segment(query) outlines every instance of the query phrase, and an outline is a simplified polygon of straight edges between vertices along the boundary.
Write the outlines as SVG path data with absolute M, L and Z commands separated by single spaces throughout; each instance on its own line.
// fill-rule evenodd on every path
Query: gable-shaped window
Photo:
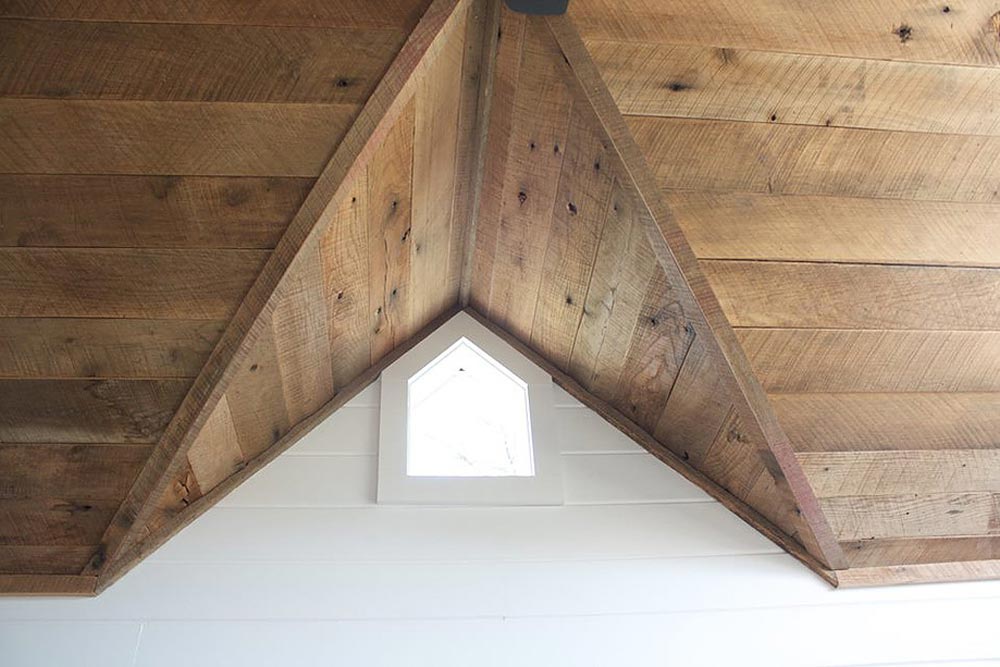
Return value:
M 559 504 L 562 500 L 560 461 L 552 430 L 552 378 L 466 314 L 459 313 L 382 373 L 378 497 L 380 503 L 468 504 Z

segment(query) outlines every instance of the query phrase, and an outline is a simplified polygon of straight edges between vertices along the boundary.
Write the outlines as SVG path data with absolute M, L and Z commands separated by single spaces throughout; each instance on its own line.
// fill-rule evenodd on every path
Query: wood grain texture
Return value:
M 1000 333 L 989 331 L 904 331 L 823 329 L 751 329 L 737 329 L 737 335 L 759 379 L 766 390 L 773 393 L 845 392 L 1000 392 Z
M 1000 330 L 1000 270 L 980 269 L 770 262 L 722 261 L 703 261 L 703 268 L 730 322 L 736 327 L 853 328 L 864 329 L 991 330 Z
M 98 500 L 82 501 L 56 497 L 18 500 L 5 500 L 0 515 L 0 545 L 25 546 L 41 545 L 52 546 L 90 547 L 99 543 L 101 535 L 114 513 L 119 500 Z
M 176 413 L 101 540 L 105 560 L 93 563 L 88 572 L 99 572 L 149 531 L 145 524 L 155 515 L 159 503 L 171 486 L 187 468 L 187 452 L 202 427 L 270 324 L 286 274 L 294 267 L 308 241 L 320 238 L 352 188 L 357 174 L 364 171 L 373 155 L 399 117 L 413 90 L 413 77 L 423 71 L 440 48 L 439 33 L 456 25 L 451 20 L 456 3 L 452 0 L 434 0 L 398 54 L 333 155 L 251 288 L 209 360 Z
M 257 0 L 249 3 L 242 0 L 219 0 L 209 3 L 191 3 L 184 0 L 148 0 L 140 2 L 117 0 L 98 0 L 81 4 L 72 0 L 1 0 L 0 16 L 21 18 L 152 23 L 185 23 L 223 25 L 248 25 L 347 28 L 396 28 L 410 31 L 428 5 L 427 0 L 342 0 L 335 5 L 323 0 Z
M 798 457 L 817 495 L 821 498 L 918 494 L 938 494 L 968 492 L 991 492 L 1000 487 L 1000 452 L 992 450 L 898 450 L 894 451 L 828 452 L 801 452 Z
M 241 300 L 268 258 L 267 251 L 237 250 L 191 250 L 0 248 L 0 291 L 6 296 L 0 304 L 0 317 L 33 318 L 55 317 L 224 320 L 233 316 Z
M 63 174 L 166 174 L 216 176 L 266 176 L 317 177 L 360 108 L 356 104 L 282 104 L 179 102 L 170 104 L 134 101 L 111 102 L 0 98 L 0 173 Z
M 0 380 L 0 443 L 153 443 L 157 441 L 188 389 L 191 381 L 184 379 L 158 380 Z
M 893 496 L 861 496 L 824 498 L 820 501 L 826 515 L 839 539 L 848 540 L 912 537 L 960 536 L 995 534 L 1000 530 L 1000 494 L 990 493 L 963 492 L 950 494 L 912 494 Z
M 128 490 L 151 449 L 150 445 L 73 445 L 29 444 L 0 444 L 0 502 L 38 498 L 62 498 L 80 502 L 95 500 L 120 500 Z
M 949 563 L 938 563 L 922 565 L 896 565 L 868 568 L 853 568 L 838 573 L 838 587 L 848 588 L 922 583 L 975 581 L 997 579 L 1000 575 L 1000 560 L 986 560 Z
M 0 175 L 0 246 L 113 247 L 273 248 L 311 186 L 311 179 L 258 178 L 209 178 L 166 176 L 66 176 Z
M 663 187 L 721 192 L 842 196 L 973 202 L 1000 202 L 1000 137 L 935 134 L 690 119 L 629 117 L 629 126 Z
M 900 564 L 928 564 L 999 559 L 1000 555 L 1000 537 L 994 536 L 971 537 L 898 538 L 858 540 L 842 543 L 853 568 L 890 567 Z
M 666 198 L 699 259 L 735 259 L 971 266 L 1000 266 L 1000 203 L 942 202 L 839 197 L 668 191 Z
M 209 491 L 230 475 L 242 468 L 246 463 L 233 422 L 233 418 L 226 395 L 219 402 L 208 419 L 189 450 L 187 456 L 190 469 L 197 481 L 199 489 L 204 493 Z
M 776 394 L 771 396 L 774 408 L 797 451 L 930 450 L 992 449 L 1000 445 L 1000 393 L 914 393 L 856 394 Z
M 19 573 L 19 575 L 48 574 L 56 575 L 71 572 L 79 572 L 93 555 L 95 547 L 89 546 L 54 546 L 44 545 L 22 546 L 5 545 L 0 547 L 0 572 L 11 573 Z M 17 589 L 10 591 L 14 594 L 18 594 Z
M 300 102 L 361 104 L 367 99 L 406 37 L 402 31 L 306 28 L 284 28 L 253 26 L 227 27 L 182 24 L 143 24 L 22 20 L 0 20 L 0 61 L 14 64 L 0 72 L 0 96 L 66 99 L 145 100 L 225 102 Z
M 67 596 L 90 597 L 95 595 L 96 577 L 90 576 L 63 575 L 27 574 L 1 574 L 0 579 L 0 596 Z
M 618 41 L 595 41 L 587 44 L 623 114 L 759 122 L 773 122 L 789 124 L 997 136 L 1000 132 L 996 88 L 1000 83 L 1000 71 L 994 68 L 949 66 L 938 64 L 831 57 L 726 48 Z
M 996 43 L 995 5 L 987 0 L 976 0 L 945 11 L 941 3 L 930 0 L 890 0 L 876 4 L 865 0 L 849 0 L 832 6 L 818 5 L 807 0 L 763 0 L 750 4 L 721 0 L 683 0 L 667 3 L 644 0 L 577 0 L 569 12 L 585 38 L 740 48 L 872 58 L 876 59 L 986 65 L 1000 64 L 1000 46 Z
M 0 377 L 46 379 L 69 378 L 107 378 L 134 379 L 195 377 L 209 356 L 225 325 L 225 321 L 79 319 L 69 318 L 22 319 L 0 319 Z

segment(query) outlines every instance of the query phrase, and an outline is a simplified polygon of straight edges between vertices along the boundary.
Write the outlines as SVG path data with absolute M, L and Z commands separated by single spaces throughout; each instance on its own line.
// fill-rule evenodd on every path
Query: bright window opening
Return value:
M 509 371 L 463 336 L 408 381 L 408 427 L 406 453 L 406 474 L 411 477 L 530 477 L 535 475 L 527 384 Z

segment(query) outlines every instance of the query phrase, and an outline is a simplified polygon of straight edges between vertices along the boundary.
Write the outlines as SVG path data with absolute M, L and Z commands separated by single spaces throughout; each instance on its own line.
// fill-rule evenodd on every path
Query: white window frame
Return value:
M 459 312 L 382 372 L 378 468 L 377 501 L 382 504 L 469 505 L 560 505 L 563 501 L 561 459 L 554 427 L 554 386 L 550 376 L 466 313 Z M 412 477 L 407 475 L 408 385 L 410 379 L 463 337 L 527 384 L 534 473 L 531 477 Z

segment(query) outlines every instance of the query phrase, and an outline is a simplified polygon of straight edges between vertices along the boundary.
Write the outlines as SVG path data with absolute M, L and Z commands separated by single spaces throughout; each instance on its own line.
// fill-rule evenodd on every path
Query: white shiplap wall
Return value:
M 1000 664 L 1000 582 L 836 591 L 564 393 L 558 392 L 558 428 L 563 459 L 566 506 L 541 508 L 378 507 L 374 505 L 378 418 L 378 388 L 373 386 L 97 599 L 0 599 L 0 667 L 95 665 L 102 667 L 235 665 L 414 666 L 728 666 L 942 665 L 969 667 Z

